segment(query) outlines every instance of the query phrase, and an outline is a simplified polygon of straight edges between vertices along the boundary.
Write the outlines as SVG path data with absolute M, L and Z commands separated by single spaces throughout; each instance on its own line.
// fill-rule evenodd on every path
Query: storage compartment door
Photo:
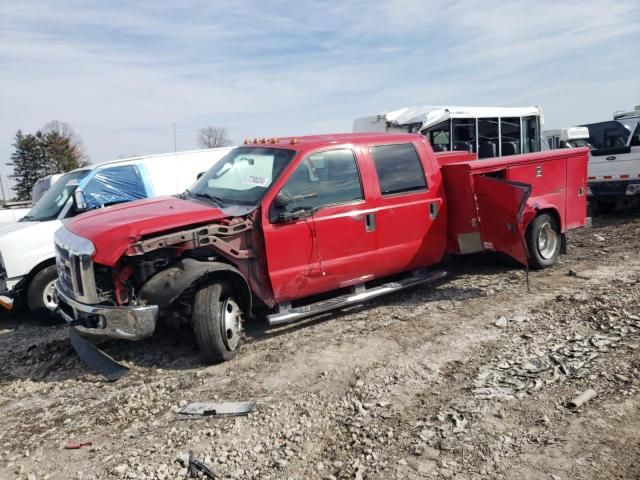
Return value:
M 492 250 L 505 253 L 525 265 L 527 264 L 527 251 L 522 226 L 522 214 L 527 200 L 531 192 L 531 185 L 479 175 L 474 175 L 474 187 L 478 212 L 482 242 L 485 250 Z

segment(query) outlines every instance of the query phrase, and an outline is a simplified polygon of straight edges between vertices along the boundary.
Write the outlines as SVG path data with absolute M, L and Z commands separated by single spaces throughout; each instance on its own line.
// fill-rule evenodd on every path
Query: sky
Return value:
M 636 0 L 566 0 L 443 1 L 413 0 L 220 1 L 216 0 L 146 1 L 0 0 L 0 171 L 6 183 L 16 130 L 32 133 L 52 119 L 69 123 L 83 142 L 93 164 L 119 157 L 168 152 L 173 150 L 175 121 L 177 150 L 195 149 L 198 129 L 211 125 L 225 127 L 235 143 L 250 138 L 351 131 L 353 119 L 413 105 L 542 106 L 546 129 L 610 119 L 615 110 L 630 110 L 640 103 L 640 2 Z

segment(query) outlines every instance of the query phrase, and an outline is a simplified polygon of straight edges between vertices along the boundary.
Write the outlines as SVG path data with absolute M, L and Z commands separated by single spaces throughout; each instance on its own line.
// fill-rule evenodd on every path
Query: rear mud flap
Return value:
M 87 339 L 78 333 L 76 329 L 72 327 L 69 329 L 71 343 L 81 360 L 90 368 L 103 376 L 110 381 L 116 381 L 126 374 L 129 370 L 127 367 L 119 363 L 106 353 L 95 346 Z

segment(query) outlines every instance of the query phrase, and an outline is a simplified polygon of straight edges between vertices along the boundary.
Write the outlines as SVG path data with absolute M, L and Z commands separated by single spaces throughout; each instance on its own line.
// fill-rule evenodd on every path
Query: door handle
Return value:
M 438 214 L 438 203 L 434 201 L 429 204 L 429 216 L 431 220 L 433 220 L 437 218 Z
M 616 156 L 610 156 L 606 157 L 606 159 L 607 161 L 611 161 L 616 160 Z
M 374 213 L 367 213 L 365 217 L 365 228 L 367 232 L 371 232 L 375 230 L 376 226 L 375 215 Z

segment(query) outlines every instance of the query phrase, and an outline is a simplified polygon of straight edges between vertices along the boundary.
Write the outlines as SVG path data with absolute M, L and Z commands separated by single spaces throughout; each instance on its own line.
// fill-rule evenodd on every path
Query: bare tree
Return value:
M 197 138 L 198 145 L 204 148 L 212 148 L 228 146 L 232 145 L 232 141 L 228 136 L 226 129 L 223 127 L 208 126 L 199 130 Z
M 53 120 L 46 123 L 42 129 L 43 134 L 61 138 L 62 139 L 67 139 L 70 146 L 71 153 L 78 165 L 82 167 L 89 164 L 89 158 L 86 152 L 83 142 L 68 123 L 56 120 Z

